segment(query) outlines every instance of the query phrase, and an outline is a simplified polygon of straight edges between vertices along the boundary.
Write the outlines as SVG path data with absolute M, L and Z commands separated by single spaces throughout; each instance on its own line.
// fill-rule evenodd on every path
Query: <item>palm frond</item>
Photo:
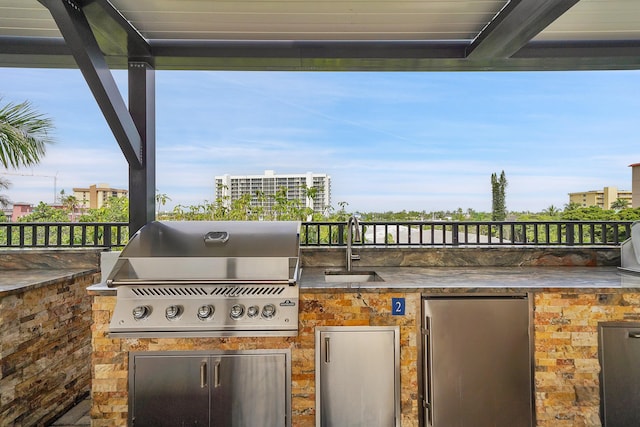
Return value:
M 38 163 L 45 153 L 47 144 L 52 144 L 54 140 L 50 133 L 54 127 L 51 119 L 35 111 L 30 102 L 26 101 L 18 104 L 10 103 L 0 107 L 0 163 L 6 168 L 11 167 L 30 166 Z

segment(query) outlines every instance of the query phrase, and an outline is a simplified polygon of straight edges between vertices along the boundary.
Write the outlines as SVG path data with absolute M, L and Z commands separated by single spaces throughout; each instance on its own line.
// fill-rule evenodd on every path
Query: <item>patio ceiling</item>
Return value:
M 537 70 L 640 69 L 640 1 L 634 0 L 220 0 L 40 0 L 0 0 L 0 66 L 19 67 L 78 67 L 48 7 L 55 2 L 81 7 L 105 59 L 111 68 L 126 68 L 129 60 L 144 59 L 158 69 L 259 70 L 370 70 L 374 71 Z
M 251 70 L 336 71 L 591 70 L 640 69 L 640 0 L 0 0 L 0 67 L 45 68 L 63 67 L 80 69 L 129 165 L 129 225 L 131 234 L 155 217 L 155 70 Z M 129 103 L 125 102 L 109 70 L 128 69 Z

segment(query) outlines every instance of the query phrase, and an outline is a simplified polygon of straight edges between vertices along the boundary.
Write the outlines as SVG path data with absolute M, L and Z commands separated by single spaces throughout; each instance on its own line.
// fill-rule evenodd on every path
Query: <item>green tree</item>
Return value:
M 155 202 L 156 200 L 156 215 L 159 216 L 160 212 L 160 207 L 166 205 L 167 201 L 170 201 L 171 199 L 167 194 L 163 193 L 159 193 L 159 190 L 156 189 Z
M 575 202 L 571 202 L 564 205 L 564 211 L 569 211 L 581 208 L 582 207 L 579 203 Z
M 35 111 L 30 102 L 26 101 L 18 104 L 10 103 L 0 107 L 0 164 L 7 168 L 11 167 L 15 168 L 37 164 L 44 155 L 46 150 L 46 145 L 52 143 L 53 139 L 50 134 L 53 129 L 53 123 L 51 119 Z
M 612 203 L 610 208 L 617 211 L 625 209 L 628 207 L 629 201 L 625 199 L 618 198 Z
M 128 222 L 129 202 L 128 198 L 124 197 L 110 197 L 103 205 L 102 207 L 94 209 L 90 209 L 79 218 L 79 222 Z
M 76 212 L 80 204 L 77 198 L 73 195 L 65 196 L 63 189 L 60 193 L 60 201 L 65 210 L 69 213 L 69 217 L 72 222 L 76 219 Z
M 550 206 L 542 211 L 542 214 L 545 215 L 552 217 L 555 217 L 559 215 L 561 211 L 556 207 L 554 205 L 550 205 Z
M 503 169 L 499 177 L 494 172 L 491 176 L 492 196 L 492 221 L 504 221 L 507 215 L 506 204 L 506 188 L 508 183 Z
M 597 206 L 591 206 L 587 207 L 583 207 L 566 211 L 561 214 L 561 218 L 565 220 L 586 221 L 601 221 L 612 220 L 615 214 L 615 213 L 611 211 L 605 210 Z
M 68 214 L 66 210 L 58 208 L 53 207 L 41 201 L 33 210 L 30 214 L 24 216 L 19 219 L 20 222 L 68 222 L 69 220 Z

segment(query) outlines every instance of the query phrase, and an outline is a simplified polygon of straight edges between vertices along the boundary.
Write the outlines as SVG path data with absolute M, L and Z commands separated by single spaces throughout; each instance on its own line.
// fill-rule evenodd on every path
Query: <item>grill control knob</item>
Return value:
M 165 317 L 169 320 L 174 320 L 178 319 L 181 315 L 183 311 L 183 307 L 180 305 L 171 305 L 166 308 L 165 313 Z
M 132 310 L 133 318 L 136 320 L 141 320 L 146 318 L 150 315 L 151 311 L 151 307 L 147 306 L 137 306 Z
M 274 317 L 276 312 L 276 306 L 272 304 L 268 304 L 263 307 L 262 313 L 262 317 L 266 319 L 269 319 Z
M 247 310 L 247 313 L 248 317 L 252 318 L 257 317 L 260 311 L 258 306 L 256 305 L 252 305 L 254 306 L 250 306 Z
M 201 320 L 205 320 L 211 318 L 213 315 L 215 310 L 213 305 L 205 305 L 199 307 L 197 313 L 197 317 Z
M 231 307 L 230 316 L 233 319 L 239 319 L 244 314 L 245 308 L 242 304 L 236 304 Z

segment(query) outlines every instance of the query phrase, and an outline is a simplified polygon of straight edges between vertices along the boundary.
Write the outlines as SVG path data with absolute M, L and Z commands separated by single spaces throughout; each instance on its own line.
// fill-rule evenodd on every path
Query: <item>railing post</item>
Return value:
M 574 224 L 570 223 L 567 223 L 565 228 L 566 232 L 566 245 L 571 246 L 575 245 L 574 244 L 574 235 L 575 229 Z
M 453 223 L 452 226 L 452 242 L 453 246 L 459 246 L 459 224 L 455 223 Z
M 107 224 L 103 226 L 103 244 L 111 249 L 112 245 L 112 238 L 111 225 Z

